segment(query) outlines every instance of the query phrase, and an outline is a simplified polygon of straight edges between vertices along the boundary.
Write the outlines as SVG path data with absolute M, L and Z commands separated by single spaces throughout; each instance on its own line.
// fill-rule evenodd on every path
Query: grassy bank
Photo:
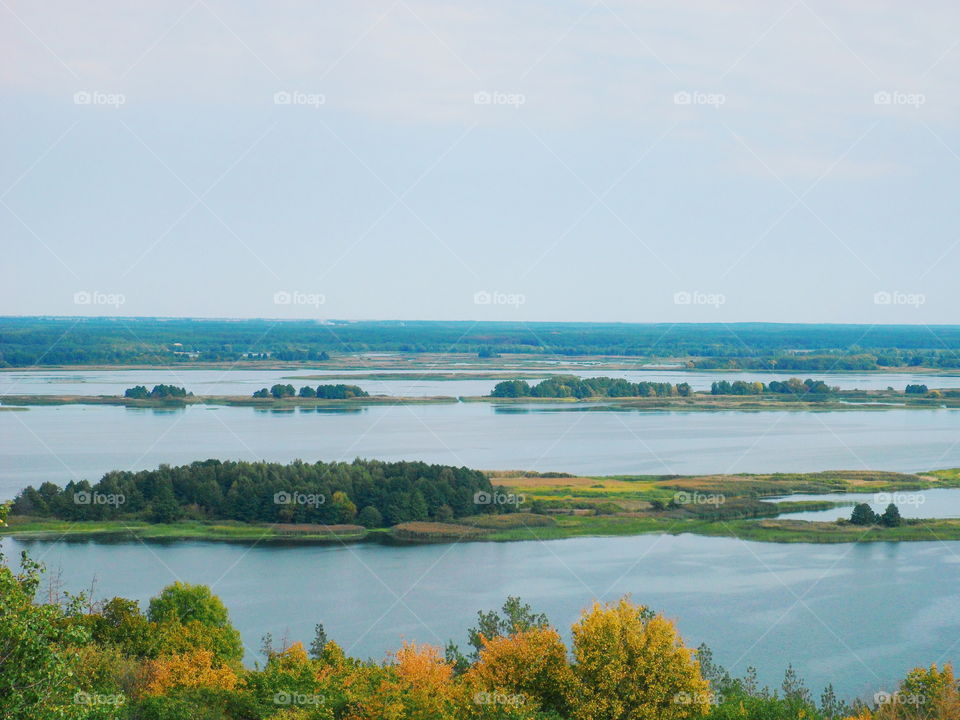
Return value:
M 219 523 L 180 522 L 168 524 L 109 522 L 77 522 L 32 520 L 15 516 L 10 526 L 2 530 L 1 534 L 36 539 L 72 539 L 181 541 L 188 540 L 320 544 L 368 541 L 388 541 L 408 543 L 444 543 L 468 541 L 499 541 L 550 540 L 580 537 L 632 536 L 644 534 L 694 534 L 764 542 L 795 543 L 895 542 L 906 541 L 960 541 L 960 519 L 916 520 L 895 528 L 857 526 L 830 522 L 815 522 L 778 518 L 712 521 L 706 519 L 648 516 L 611 515 L 607 516 L 573 516 L 557 518 L 551 523 L 528 523 L 522 520 L 497 528 L 483 528 L 457 523 L 410 522 L 385 530 L 288 534 L 267 526 Z
M 170 523 L 150 523 L 139 521 L 93 521 L 75 522 L 11 516 L 6 528 L 0 528 L 0 534 L 30 537 L 39 539 L 88 537 L 106 539 L 203 540 L 265 541 L 306 542 L 343 542 L 363 540 L 368 536 L 368 530 L 358 526 L 316 526 L 294 530 L 278 525 L 249 524 L 236 522 L 203 522 L 189 521 Z

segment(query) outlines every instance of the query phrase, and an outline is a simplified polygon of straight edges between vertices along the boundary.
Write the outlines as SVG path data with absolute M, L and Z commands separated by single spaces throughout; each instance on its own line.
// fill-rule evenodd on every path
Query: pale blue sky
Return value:
M 595 2 L 356 2 L 241 4 L 218 0 L 130 3 L 8 0 L 1 8 L 0 228 L 6 265 L 0 313 L 448 319 L 680 321 L 773 321 L 954 323 L 960 298 L 960 204 L 956 200 L 960 166 L 960 6 L 926 2 L 921 10 L 895 2 Z

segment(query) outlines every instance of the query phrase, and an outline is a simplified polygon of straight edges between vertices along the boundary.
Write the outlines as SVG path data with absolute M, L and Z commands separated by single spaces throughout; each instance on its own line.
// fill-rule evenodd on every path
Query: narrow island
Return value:
M 768 383 L 724 380 L 714 381 L 709 392 L 694 391 L 686 381 L 676 384 L 644 381 L 633 383 L 621 378 L 603 377 L 584 378 L 573 375 L 555 375 L 533 385 L 522 379 L 503 381 L 497 384 L 488 396 L 460 398 L 464 401 L 506 403 L 592 403 L 612 409 L 685 410 L 875 410 L 949 408 L 960 407 L 960 389 L 931 389 L 922 384 L 907 384 L 902 392 L 891 388 L 883 390 L 844 390 L 836 386 L 828 386 L 822 380 L 792 378 L 782 381 L 772 380 Z
M 180 408 L 190 405 L 215 405 L 282 410 L 290 410 L 300 407 L 352 406 L 363 405 L 428 404 L 457 403 L 458 399 L 451 396 L 400 396 L 372 395 L 355 385 L 336 384 L 300 387 L 299 393 L 293 385 L 277 383 L 270 388 L 263 388 L 248 396 L 224 395 L 196 395 L 181 387 L 158 385 L 148 392 L 144 385 L 127 389 L 122 395 L 0 395 L 0 407 L 27 408 L 31 406 L 70 405 L 108 405 L 135 408 Z
M 798 493 L 874 493 L 960 487 L 960 468 L 915 474 L 872 471 L 681 476 L 575 476 L 564 473 L 491 472 L 418 462 L 386 462 L 358 459 L 351 463 L 275 463 L 208 460 L 175 467 L 163 466 L 155 470 L 107 472 L 97 483 L 71 481 L 62 487 L 49 482 L 22 490 L 14 500 L 7 534 L 120 535 L 144 538 L 196 538 L 234 540 L 429 542 L 539 540 L 584 536 L 693 533 L 774 542 L 849 542 L 960 539 L 960 519 L 903 519 L 895 506 L 878 515 L 864 503 L 854 507 L 850 519 L 825 522 L 792 519 L 789 514 L 853 504 L 826 500 L 782 501 L 775 498 Z
M 158 385 L 149 391 L 142 385 L 127 389 L 123 395 L 0 395 L 0 407 L 20 407 L 59 405 L 113 405 L 129 407 L 175 408 L 196 404 L 290 410 L 301 407 L 352 407 L 368 405 L 477 403 L 507 404 L 528 403 L 592 403 L 599 409 L 626 410 L 716 411 L 721 410 L 874 410 L 960 408 L 960 389 L 930 389 L 926 384 L 907 384 L 903 390 L 848 390 L 826 385 L 822 380 L 791 378 L 782 381 L 756 382 L 718 380 L 712 383 L 710 391 L 694 391 L 689 383 L 631 382 L 623 378 L 553 375 L 533 385 L 521 378 L 500 381 L 486 396 L 402 396 L 372 395 L 357 385 L 339 384 L 304 385 L 298 389 L 291 383 L 279 383 L 259 389 L 249 396 L 199 395 L 171 385 Z

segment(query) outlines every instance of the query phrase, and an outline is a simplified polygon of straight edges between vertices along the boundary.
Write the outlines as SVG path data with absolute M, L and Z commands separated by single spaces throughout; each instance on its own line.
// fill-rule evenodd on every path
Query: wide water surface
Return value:
M 827 545 L 747 543 L 736 539 L 662 535 L 621 538 L 583 538 L 558 541 L 417 546 L 277 546 L 195 542 L 163 544 L 2 540 L 2 547 L 12 557 L 24 548 L 54 571 L 60 568 L 65 586 L 76 591 L 88 587 L 95 575 L 97 597 L 126 596 L 144 602 L 173 580 L 210 584 L 226 604 L 253 661 L 262 634 L 309 642 L 315 622 L 323 622 L 329 635 L 356 656 L 381 658 L 404 639 L 440 644 L 452 638 L 463 645 L 477 610 L 498 607 L 507 595 L 520 595 L 565 631 L 591 599 L 613 600 L 626 593 L 675 619 L 687 643 L 713 646 L 718 660 L 738 674 L 755 664 L 763 682 L 778 686 L 785 666 L 791 662 L 814 689 L 831 681 L 845 697 L 889 688 L 913 666 L 960 659 L 960 543 L 883 543 Z
M 587 474 L 680 474 L 867 469 L 914 471 L 960 466 L 960 410 L 697 412 L 637 411 L 593 411 L 587 406 L 511 406 L 499 409 L 487 403 L 457 403 L 448 405 L 370 406 L 351 412 L 307 409 L 273 412 L 244 407 L 191 406 L 174 410 L 134 409 L 110 406 L 51 406 L 0 412 L 0 499 L 9 498 L 25 485 L 51 481 L 62 484 L 73 478 L 95 480 L 108 470 L 153 468 L 162 463 L 179 464 L 207 458 L 286 461 L 349 460 L 359 457 L 389 460 L 414 459 L 486 469 L 548 470 Z

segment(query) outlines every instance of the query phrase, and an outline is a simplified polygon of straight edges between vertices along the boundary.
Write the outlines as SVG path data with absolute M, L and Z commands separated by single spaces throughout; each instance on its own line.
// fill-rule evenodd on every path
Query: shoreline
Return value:
M 520 527 L 486 533 L 466 533 L 474 528 L 462 525 L 463 535 L 440 535 L 415 539 L 392 534 L 390 529 L 368 530 L 364 535 L 295 537 L 272 533 L 269 526 L 252 525 L 247 528 L 218 529 L 218 523 L 174 523 L 163 526 L 136 523 L 87 521 L 74 523 L 59 521 L 29 523 L 27 528 L 17 529 L 19 516 L 12 516 L 10 526 L 0 529 L 0 538 L 8 537 L 37 541 L 151 542 L 166 543 L 201 541 L 298 546 L 318 545 L 323 546 L 369 543 L 392 545 L 456 544 L 464 542 L 527 542 L 578 538 L 625 537 L 653 534 L 675 535 L 688 534 L 710 537 L 725 537 L 749 541 L 788 544 L 821 544 L 891 542 L 941 542 L 960 541 L 960 518 L 916 520 L 894 528 L 868 527 L 789 519 L 788 515 L 776 518 L 719 521 L 695 520 L 675 521 L 650 518 L 606 518 L 599 520 L 584 518 L 550 527 Z

